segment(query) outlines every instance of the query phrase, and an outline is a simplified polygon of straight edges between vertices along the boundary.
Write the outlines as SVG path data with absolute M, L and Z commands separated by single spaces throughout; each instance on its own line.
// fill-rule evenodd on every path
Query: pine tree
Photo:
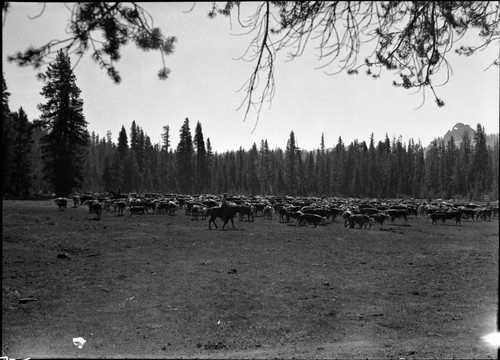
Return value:
M 207 188 L 207 173 L 208 169 L 207 164 L 207 155 L 203 136 L 202 127 L 198 120 L 195 130 L 194 143 L 196 150 L 195 184 L 195 192 L 206 192 Z
M 296 155 L 297 151 L 297 147 L 295 143 L 295 136 L 293 131 L 291 131 L 289 139 L 287 143 L 285 155 L 285 178 L 286 190 L 289 195 L 295 196 L 297 193 L 297 173 L 296 169 L 297 165 L 297 160 Z
M 14 195 L 18 196 L 22 193 L 29 192 L 31 185 L 30 175 L 31 171 L 31 147 L 33 142 L 32 137 L 32 125 L 23 109 L 21 107 L 17 113 L 13 113 L 11 118 L 14 130 L 13 137 L 11 172 L 11 181 L 12 183 L 10 187 L 13 191 Z
M 120 160 L 123 162 L 127 154 L 128 150 L 128 139 L 126 131 L 123 125 L 119 133 L 117 149 Z
M 474 170 L 475 180 L 474 191 L 474 195 L 477 200 L 482 200 L 483 195 L 486 193 L 489 187 L 487 175 L 489 170 L 488 167 L 489 162 L 488 159 L 488 154 L 486 142 L 486 136 L 483 125 L 482 127 L 478 122 L 474 136 L 473 166 Z
M 46 82 L 41 93 L 48 101 L 44 104 L 39 104 L 38 107 L 42 114 L 41 119 L 43 125 L 49 132 L 41 139 L 44 165 L 44 175 L 48 182 L 53 186 L 56 196 L 66 196 L 81 185 L 83 180 L 83 165 L 89 141 L 89 135 L 87 129 L 87 123 L 83 114 L 83 101 L 79 98 L 81 91 L 76 84 L 76 77 L 72 70 L 69 57 L 63 51 L 59 51 L 54 64 L 48 66 L 46 73 Z
M 192 193 L 194 185 L 193 156 L 193 143 L 189 125 L 189 119 L 186 118 L 180 130 L 180 140 L 177 147 L 177 176 L 179 189 L 181 193 L 186 194 Z
M 12 116 L 8 105 L 10 94 L 7 90 L 7 87 L 4 75 L 2 73 L 2 194 L 11 193 L 14 190 L 9 186 L 12 184 L 11 180 L 12 148 L 12 144 L 14 137 L 14 127 L 12 121 Z
M 207 138 L 206 145 L 206 153 L 207 173 L 207 186 L 210 192 L 213 192 L 213 183 L 212 185 L 213 179 L 212 173 L 213 167 L 213 163 L 214 155 L 212 149 L 210 138 Z

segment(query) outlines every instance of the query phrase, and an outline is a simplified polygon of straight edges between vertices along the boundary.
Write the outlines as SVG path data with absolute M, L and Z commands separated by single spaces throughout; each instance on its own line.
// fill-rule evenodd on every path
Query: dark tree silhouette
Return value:
M 55 64 L 49 66 L 45 76 L 47 80 L 41 93 L 48 101 L 44 104 L 39 104 L 38 107 L 41 112 L 41 126 L 49 131 L 41 140 L 44 165 L 44 177 L 52 185 L 57 196 L 66 196 L 71 193 L 73 188 L 80 186 L 83 180 L 83 166 L 89 140 L 86 121 L 83 114 L 83 100 L 79 97 L 81 92 L 76 83 L 76 77 L 72 71 L 69 56 L 62 51 L 58 51 Z

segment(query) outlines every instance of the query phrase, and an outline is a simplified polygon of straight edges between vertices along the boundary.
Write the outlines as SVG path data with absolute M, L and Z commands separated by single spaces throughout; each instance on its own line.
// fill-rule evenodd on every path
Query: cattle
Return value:
M 99 220 L 101 219 L 102 209 L 102 204 L 97 200 L 88 200 L 83 203 L 89 206 L 89 214 L 94 216 L 93 219 L 95 220 Z
M 192 219 L 190 220 L 198 220 L 199 216 L 202 215 L 202 214 L 206 208 L 205 206 L 196 204 L 192 206 L 190 212 L 192 216 Z
M 306 222 L 314 224 L 315 229 L 319 223 L 321 225 L 326 225 L 327 220 L 326 217 L 323 217 L 319 215 L 307 213 L 303 213 L 299 215 L 298 220 L 298 224 L 299 226 Z
M 409 215 L 413 215 L 416 219 L 418 216 L 418 205 L 416 206 L 408 206 L 407 210 L 407 214 Z
M 394 223 L 396 218 L 402 218 L 404 219 L 404 223 L 407 223 L 408 219 L 407 218 L 407 210 L 395 209 L 390 209 L 386 211 L 386 214 L 390 216 L 391 220 L 391 224 L 393 224 Z
M 258 203 L 254 203 L 253 205 L 255 210 L 255 214 L 258 215 L 260 213 L 262 215 L 267 204 L 263 203 L 264 202 L 260 202 Z
M 156 209 L 159 214 L 161 214 L 163 209 L 164 211 L 165 209 L 166 214 L 174 216 L 177 208 L 177 204 L 173 201 L 169 200 L 162 200 L 156 203 Z
M 94 200 L 94 196 L 89 194 L 85 194 L 81 196 L 80 197 L 80 204 L 83 205 L 88 201 L 90 201 Z
M 246 204 L 241 204 L 236 206 L 237 211 L 239 215 L 239 220 L 241 221 L 245 220 L 244 219 L 245 214 L 247 217 L 247 221 L 254 221 L 254 214 L 255 210 L 253 206 Z
M 343 212 L 342 216 L 344 220 L 344 226 L 346 226 L 347 228 L 348 220 L 349 218 L 354 215 L 359 214 L 359 212 L 354 210 L 347 210 Z
M 380 211 L 378 209 L 370 207 L 365 207 L 361 208 L 360 206 L 359 212 L 362 214 L 369 215 L 378 214 Z
M 210 216 L 209 221 L 209 228 L 211 231 L 211 223 L 213 223 L 217 229 L 218 227 L 215 221 L 217 218 L 221 218 L 223 221 L 223 225 L 222 230 L 224 230 L 226 226 L 230 219 L 233 229 L 235 229 L 233 218 L 236 216 L 237 210 L 237 206 L 226 206 L 224 207 L 213 207 L 207 209 L 207 215 Z
M 67 199 L 62 197 L 58 197 L 60 198 L 57 198 L 53 201 L 58 205 L 58 209 L 61 210 L 65 210 L 67 206 Z
M 269 205 L 264 208 L 263 214 L 266 219 L 272 220 L 272 213 L 273 207 Z
M 481 208 L 476 211 L 476 218 L 485 221 L 488 217 L 488 219 L 490 222 L 493 215 L 493 213 L 492 209 L 486 208 Z
M 334 220 L 336 223 L 336 217 L 339 215 L 343 214 L 344 210 L 337 208 L 333 208 L 331 207 L 329 211 L 333 222 Z
M 287 224 L 290 220 L 290 218 L 294 219 L 298 219 L 303 213 L 299 211 L 287 211 L 286 218 L 286 220 Z
M 436 212 L 428 214 L 428 219 L 429 217 L 432 221 L 433 226 L 438 220 L 442 220 L 443 214 L 439 212 Z
M 467 220 L 468 220 L 470 216 L 472 219 L 472 221 L 476 221 L 474 219 L 476 211 L 472 209 L 463 207 L 461 207 L 457 209 L 461 214 L 461 216 Z
M 383 213 L 379 213 L 371 215 L 371 218 L 375 221 L 373 222 L 379 223 L 382 228 L 384 222 L 388 219 L 390 218 L 390 216 Z
M 373 219 L 368 216 L 369 215 L 361 214 L 352 214 L 347 220 L 347 228 L 354 228 L 356 223 L 357 224 L 358 224 L 360 229 L 364 227 L 366 229 L 367 225 L 370 229 L 373 224 Z
M 279 222 L 285 222 L 285 219 L 288 213 L 287 208 L 283 206 L 278 209 L 279 215 Z
M 80 202 L 80 196 L 78 195 L 74 195 L 72 199 L 73 199 L 73 207 L 76 208 L 79 206 Z
M 322 207 L 305 207 L 301 209 L 301 212 L 305 214 L 305 213 L 319 215 L 319 216 L 328 218 L 330 215 L 330 214 L 329 210 L 321 208 Z
M 129 213 L 129 217 L 130 217 L 134 214 L 147 214 L 147 210 L 146 206 L 142 205 L 130 205 L 128 209 Z
M 118 200 L 120 201 L 115 201 L 113 205 L 114 207 L 114 208 L 118 210 L 118 215 L 123 215 L 123 213 L 127 206 L 127 202 L 124 200 Z
M 462 214 L 458 211 L 448 211 L 444 212 L 434 212 L 436 213 L 429 215 L 432 220 L 432 224 L 436 224 L 437 220 L 441 219 L 441 224 L 444 225 L 446 220 L 450 219 L 454 219 L 456 224 L 460 225 L 461 223 L 461 218 Z

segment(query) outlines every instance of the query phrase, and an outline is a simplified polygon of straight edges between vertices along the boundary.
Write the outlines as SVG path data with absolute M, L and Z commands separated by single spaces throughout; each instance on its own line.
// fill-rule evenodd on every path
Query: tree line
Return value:
M 498 133 L 491 145 L 487 145 L 484 127 L 479 122 L 472 139 L 467 131 L 459 139 L 441 140 L 435 139 L 427 149 L 411 138 L 406 144 L 401 137 L 376 141 L 372 134 L 368 143 L 355 140 L 346 145 L 340 136 L 334 147 L 326 148 L 323 134 L 317 150 L 305 150 L 298 147 L 293 130 L 284 148 L 270 148 L 266 139 L 248 149 L 241 148 L 220 153 L 214 152 L 209 137 L 205 141 L 200 121 L 196 123 L 193 137 L 188 117 L 179 131 L 179 139 L 176 148 L 172 146 L 172 136 L 169 125 L 164 126 L 160 144 L 153 144 L 150 138 L 134 120 L 128 132 L 122 124 L 116 145 L 109 130 L 104 138 L 95 133 L 89 134 L 82 108 L 83 102 L 67 55 L 59 51 L 56 63 L 50 66 L 46 74 L 47 80 L 41 92 L 48 101 L 40 106 L 41 118 L 30 122 L 22 107 L 16 112 L 11 112 L 8 105 L 10 95 L 4 78 L 2 85 L 2 190 L 4 195 L 51 194 L 66 196 L 73 192 L 102 193 L 119 190 L 125 193 L 176 193 L 180 194 L 215 193 L 308 196 L 367 197 L 457 198 L 481 200 L 486 196 L 492 200 L 498 199 L 499 149 Z

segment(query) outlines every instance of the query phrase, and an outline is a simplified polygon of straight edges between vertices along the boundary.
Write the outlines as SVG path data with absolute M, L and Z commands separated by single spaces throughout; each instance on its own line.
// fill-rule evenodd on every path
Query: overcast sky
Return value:
M 245 94 L 239 90 L 251 74 L 252 65 L 239 59 L 246 49 L 249 39 L 236 35 L 242 32 L 225 17 L 208 18 L 207 14 L 211 3 L 197 3 L 191 12 L 193 3 L 178 3 L 143 3 L 165 35 L 177 37 L 175 53 L 165 58 L 171 73 L 166 81 L 158 80 L 157 73 L 162 65 L 160 55 L 154 52 L 145 53 L 131 45 L 122 51 L 122 59 L 116 64 L 123 82 L 117 86 L 86 54 L 74 70 L 84 103 L 84 111 L 89 131 L 104 137 L 109 129 L 116 144 L 122 124 L 128 132 L 134 119 L 154 143 L 159 143 L 163 126 L 170 125 L 172 147 L 177 147 L 180 129 L 185 118 L 189 118 L 192 136 L 197 122 L 201 123 L 205 140 L 209 137 L 214 151 L 237 150 L 240 146 L 247 150 L 256 142 L 259 147 L 261 139 L 267 139 L 270 148 L 285 148 L 290 132 L 294 131 L 298 146 L 306 150 L 318 149 L 323 132 L 326 147 L 334 147 L 340 135 L 346 145 L 355 139 L 368 142 L 372 132 L 376 141 L 401 136 L 405 144 L 411 138 L 425 146 L 435 137 L 442 136 L 459 121 L 474 128 L 480 122 L 488 133 L 499 133 L 499 67 L 492 67 L 484 71 L 498 55 L 498 43 L 478 54 L 467 58 L 450 53 L 449 60 L 453 73 L 448 83 L 436 90 L 447 106 L 438 108 L 430 91 L 426 90 L 426 101 L 421 108 L 422 94 L 393 87 L 392 82 L 398 76 L 384 71 L 377 81 L 361 74 L 352 77 L 343 73 L 331 77 L 316 69 L 320 64 L 312 47 L 300 58 L 286 62 L 285 52 L 277 59 L 275 72 L 276 94 L 271 104 L 263 107 L 258 124 L 254 132 L 255 116 L 251 116 L 244 122 L 244 110 L 238 110 Z M 23 108 L 31 121 L 39 117 L 38 105 L 46 100 L 39 94 L 44 84 L 35 78 L 36 71 L 32 67 L 22 68 L 6 61 L 7 56 L 30 45 L 40 45 L 51 39 L 63 39 L 70 11 L 62 4 L 47 3 L 44 14 L 34 19 L 42 9 L 41 3 L 13 3 L 3 26 L 2 37 L 2 64 L 8 89 L 11 94 L 9 105 L 12 112 Z

